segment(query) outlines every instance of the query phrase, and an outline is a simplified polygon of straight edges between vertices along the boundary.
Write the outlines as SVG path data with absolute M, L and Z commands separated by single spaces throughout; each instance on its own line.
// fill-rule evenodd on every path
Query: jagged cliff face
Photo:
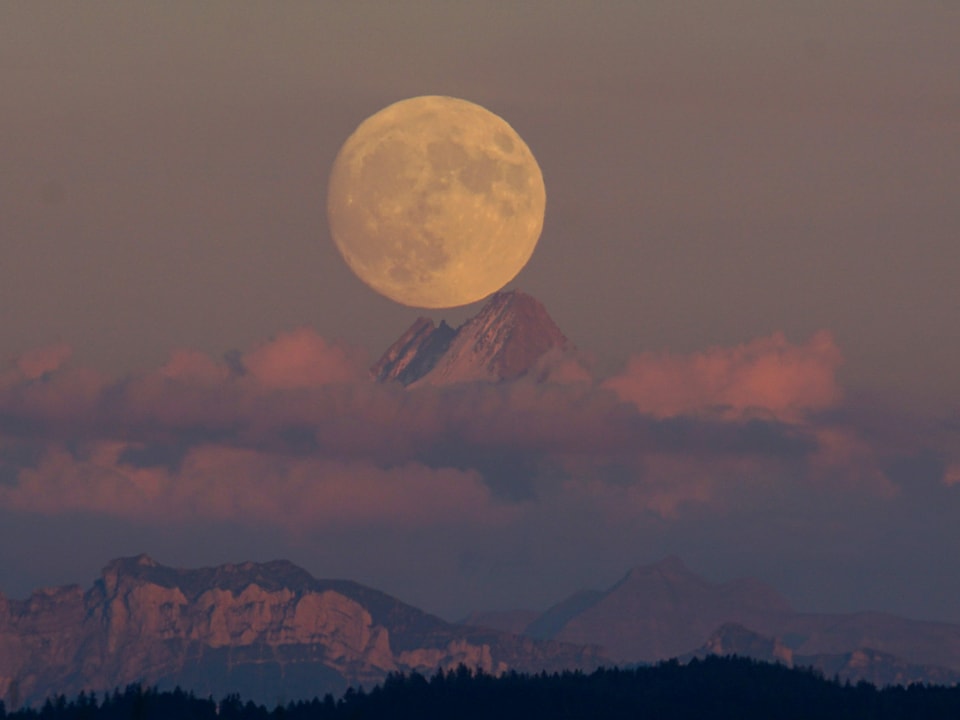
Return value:
M 289 563 L 244 564 L 194 571 L 176 571 L 143 557 L 113 561 L 86 593 L 76 586 L 40 591 L 21 603 L 0 598 L 0 689 L 8 706 L 38 701 L 54 693 L 72 694 L 84 689 L 102 691 L 133 682 L 190 688 L 199 693 L 221 695 L 234 691 L 263 702 L 341 692 L 349 685 L 372 685 L 394 670 L 430 672 L 462 663 L 488 672 L 595 666 L 597 651 L 555 643 L 539 643 L 504 634 L 450 625 L 374 590 L 344 581 L 318 581 Z
M 514 291 L 494 294 L 479 313 L 454 330 L 444 323 L 436 326 L 428 318 L 419 318 L 384 354 L 371 370 L 373 376 L 380 381 L 397 381 L 408 386 L 424 384 L 443 385 L 461 382 L 510 380 L 534 372 L 549 373 L 543 361 L 552 354 L 559 357 L 571 351 L 569 342 L 537 300 L 521 292 Z
M 384 354 L 371 370 L 373 377 L 381 381 L 388 380 L 398 381 L 404 385 L 409 385 L 429 373 L 439 358 L 447 351 L 456 331 L 444 322 L 437 326 L 427 318 L 421 316 Z

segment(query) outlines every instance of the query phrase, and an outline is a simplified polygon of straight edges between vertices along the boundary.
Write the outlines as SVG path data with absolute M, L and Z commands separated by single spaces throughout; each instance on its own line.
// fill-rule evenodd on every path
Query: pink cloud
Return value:
M 230 374 L 229 368 L 223 363 L 219 363 L 204 353 L 186 349 L 175 351 L 164 365 L 159 369 L 158 374 L 162 377 L 174 380 L 210 385 L 214 385 L 224 382 Z
M 267 388 L 276 389 L 297 389 L 317 387 L 333 383 L 341 383 L 359 380 L 365 374 L 360 372 L 358 358 L 340 346 L 330 344 L 309 327 L 302 327 L 279 335 L 244 355 L 242 361 L 250 376 Z
M 883 472 L 880 465 L 881 453 L 851 428 L 842 426 L 823 426 L 813 429 L 817 440 L 817 450 L 810 459 L 811 477 L 815 480 L 840 482 L 848 488 L 870 489 L 876 494 L 887 497 L 898 495 L 899 489 Z
M 240 356 L 240 367 L 188 350 L 177 351 L 157 370 L 109 384 L 89 370 L 60 370 L 31 381 L 22 376 L 0 390 L 0 416 L 9 432 L 45 449 L 38 464 L 16 468 L 16 480 L 0 491 L 0 506 L 41 513 L 93 512 L 139 519 L 197 517 L 305 528 L 315 521 L 346 523 L 485 522 L 519 505 L 491 500 L 491 487 L 518 502 L 527 496 L 593 499 L 610 514 L 651 512 L 672 519 L 696 503 L 721 508 L 728 493 L 755 478 L 802 477 L 837 480 L 819 485 L 820 491 L 841 483 L 889 494 L 875 448 L 842 422 L 831 426 L 811 412 L 838 404 L 841 394 L 835 375 L 841 356 L 829 334 L 819 333 L 804 345 L 792 345 L 779 334 L 732 348 L 714 348 L 693 355 L 645 354 L 633 358 L 624 372 L 597 387 L 572 367 L 542 364 L 569 382 L 535 382 L 530 378 L 499 384 L 482 383 L 408 389 L 371 382 L 354 351 L 328 342 L 306 327 L 281 335 Z M 511 496 L 512 483 L 526 489 Z
M 134 446 L 123 443 L 105 441 L 92 446 L 79 458 L 59 446 L 51 447 L 36 467 L 22 470 L 17 485 L 0 487 L 0 506 L 26 512 L 54 515 L 78 512 L 91 512 L 157 524 L 190 520 L 228 520 L 280 526 L 299 533 L 312 527 L 369 526 L 404 527 L 499 523 L 510 516 L 512 511 L 493 502 L 489 490 L 475 472 L 444 468 L 430 468 L 414 463 L 383 469 L 369 462 L 342 462 L 318 458 L 288 457 L 216 445 L 199 446 L 191 449 L 175 471 L 158 467 L 138 467 L 123 460 L 123 452 Z
M 28 380 L 35 380 L 47 374 L 58 370 L 72 355 L 72 347 L 65 343 L 59 343 L 26 351 L 17 358 L 16 363 L 17 370 Z
M 960 485 L 960 462 L 949 464 L 944 471 L 942 481 L 945 484 L 949 486 L 956 485 Z
M 606 381 L 604 386 L 614 391 L 623 400 L 633 403 L 640 411 L 662 417 L 691 414 L 720 409 L 728 417 L 741 417 L 753 414 L 770 416 L 785 421 L 795 421 L 807 411 L 830 407 L 841 399 L 841 390 L 836 379 L 836 371 L 842 361 L 841 354 L 828 331 L 820 331 L 804 345 L 793 345 L 780 333 L 731 348 L 716 347 L 686 356 L 669 353 L 645 353 L 631 358 L 624 372 Z

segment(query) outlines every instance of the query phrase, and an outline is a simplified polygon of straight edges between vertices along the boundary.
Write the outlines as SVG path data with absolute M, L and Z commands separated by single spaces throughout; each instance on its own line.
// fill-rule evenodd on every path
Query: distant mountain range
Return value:
M 772 588 L 756 580 L 744 579 L 714 584 L 692 573 L 678 558 L 671 557 L 655 564 L 634 568 L 608 590 L 578 592 L 538 615 L 523 611 L 471 614 L 467 622 L 544 639 L 599 646 L 618 663 L 652 662 L 668 658 L 734 654 L 791 665 L 814 667 L 829 675 L 853 681 L 866 680 L 878 685 L 930 682 L 949 684 L 960 682 L 960 625 L 910 620 L 883 613 L 819 614 L 797 612 Z
M 511 670 L 532 672 L 644 663 L 669 658 L 735 654 L 788 665 L 816 667 L 828 676 L 883 685 L 917 682 L 960 683 L 960 625 L 912 621 L 878 613 L 839 615 L 797 613 L 772 589 L 752 579 L 713 584 L 692 573 L 676 558 L 634 569 L 607 591 L 579 593 L 541 613 L 475 613 L 463 624 L 451 624 L 374 589 L 344 580 L 319 580 L 289 562 L 249 563 L 191 570 L 168 568 L 143 555 L 112 561 L 89 590 L 73 586 L 39 590 L 23 602 L 0 597 L 0 693 L 8 708 L 40 702 L 51 694 L 109 690 L 135 681 L 168 689 L 178 685 L 204 696 L 234 693 L 264 703 L 342 693 L 348 685 L 370 687 L 394 671 L 429 673 L 461 664 L 496 674 Z
M 511 380 L 532 374 L 536 380 L 547 380 L 559 359 L 572 358 L 573 347 L 550 317 L 542 304 L 531 296 L 518 291 L 495 293 L 477 314 L 455 329 L 443 322 L 439 326 L 422 316 L 389 348 L 370 370 L 376 380 L 398 382 L 405 386 L 442 385 L 464 382 Z
M 168 688 L 178 685 L 204 696 L 240 692 L 246 698 L 265 703 L 343 692 L 349 684 L 371 686 L 392 671 L 419 671 L 426 673 L 463 664 L 490 672 L 556 670 L 573 667 L 591 670 L 603 660 L 598 649 L 448 623 L 378 591 L 344 580 L 318 580 L 289 562 L 249 563 L 192 570 L 168 568 L 143 555 L 112 561 L 88 591 L 75 586 L 39 590 L 23 602 L 0 597 L 0 692 L 8 708 L 41 701 L 54 693 L 75 694 L 82 690 L 102 691 L 136 682 Z

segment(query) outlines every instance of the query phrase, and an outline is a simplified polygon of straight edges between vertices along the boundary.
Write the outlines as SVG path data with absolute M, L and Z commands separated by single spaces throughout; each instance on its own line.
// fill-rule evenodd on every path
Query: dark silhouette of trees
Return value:
M 429 678 L 419 674 L 392 674 L 370 691 L 352 687 L 338 700 L 328 696 L 279 705 L 271 710 L 232 694 L 216 702 L 179 689 L 164 692 L 135 685 L 102 696 L 84 693 L 69 701 L 61 695 L 49 699 L 38 709 L 6 710 L 0 703 L 0 720 L 362 720 L 450 720 L 507 720 L 539 718 L 554 720 L 633 720 L 754 719 L 879 720 L 960 718 L 960 687 L 916 685 L 878 689 L 868 683 L 842 684 L 809 670 L 798 670 L 736 657 L 711 657 L 684 665 L 674 660 L 649 667 L 530 675 L 513 672 L 494 676 L 462 666 L 455 670 L 437 672 Z

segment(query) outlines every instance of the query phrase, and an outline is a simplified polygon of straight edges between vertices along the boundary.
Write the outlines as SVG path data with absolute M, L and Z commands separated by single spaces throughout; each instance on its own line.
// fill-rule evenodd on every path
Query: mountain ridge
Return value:
M 605 591 L 581 590 L 545 610 L 521 630 L 532 637 L 598 645 L 618 662 L 636 663 L 707 654 L 743 654 L 759 660 L 783 662 L 792 656 L 794 664 L 812 666 L 831 676 L 835 674 L 855 682 L 863 679 L 881 684 L 895 682 L 953 682 L 952 678 L 960 679 L 960 625 L 912 620 L 885 613 L 809 613 L 796 611 L 775 589 L 753 578 L 740 578 L 725 582 L 710 582 L 690 571 L 678 558 L 671 556 L 653 564 L 635 566 Z M 496 622 L 500 615 L 473 613 L 474 622 Z
M 543 363 L 551 354 L 568 360 L 573 354 L 573 347 L 538 300 L 522 291 L 495 292 L 478 313 L 454 329 L 442 321 L 437 325 L 427 317 L 420 317 L 391 345 L 371 368 L 371 377 L 381 382 L 398 382 L 407 387 L 426 385 L 446 385 L 464 382 L 499 382 L 535 374 L 537 380 L 549 379 L 551 368 Z
M 87 590 L 75 585 L 39 589 L 22 601 L 0 596 L 0 700 L 36 702 L 55 693 L 100 692 L 137 681 L 167 689 L 177 685 L 203 695 L 242 692 L 256 701 L 313 696 L 382 681 L 390 672 L 432 672 L 464 665 L 493 674 L 581 669 L 717 654 L 735 654 L 797 666 L 812 666 L 829 676 L 879 683 L 954 682 L 960 678 L 960 625 L 914 621 L 882 613 L 822 614 L 796 612 L 773 588 L 750 578 L 714 583 L 692 572 L 676 557 L 632 568 L 604 592 L 586 589 L 540 612 L 473 613 L 470 625 L 450 623 L 380 591 L 349 580 L 318 578 L 290 561 L 247 562 L 192 569 L 168 567 L 145 555 L 112 560 Z M 497 621 L 509 625 L 512 633 L 496 626 Z
M 650 662 L 679 655 L 700 644 L 709 633 L 725 622 L 735 621 L 749 625 L 757 620 L 792 612 L 788 602 L 773 589 L 755 580 L 737 580 L 721 583 L 712 583 L 693 573 L 675 556 L 669 556 L 660 562 L 631 568 L 621 579 L 580 611 L 572 615 L 553 633 L 538 637 L 578 642 L 587 637 L 604 648 L 616 659 L 628 662 Z
M 431 673 L 463 664 L 492 673 L 597 667 L 604 659 L 597 648 L 576 647 L 559 641 L 542 641 L 489 629 L 454 625 L 381 592 L 351 581 L 318 579 L 289 561 L 231 564 L 191 570 L 163 566 L 145 554 L 111 561 L 87 591 L 76 585 L 38 590 L 21 602 L 0 597 L 0 700 L 36 702 L 57 693 L 102 692 L 136 681 L 168 688 L 179 685 L 201 694 L 227 694 L 240 691 L 255 700 L 272 701 L 279 695 L 302 697 L 343 692 L 348 685 L 373 684 L 395 671 Z

